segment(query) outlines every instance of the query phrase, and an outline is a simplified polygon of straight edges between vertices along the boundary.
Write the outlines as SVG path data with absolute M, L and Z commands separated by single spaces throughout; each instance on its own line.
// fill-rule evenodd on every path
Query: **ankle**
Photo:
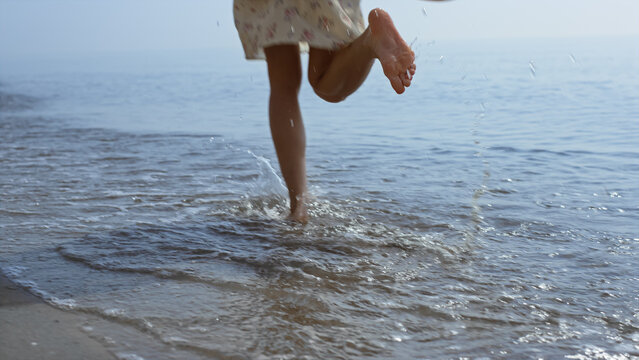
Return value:
M 296 194 L 298 195 L 290 194 L 289 193 L 290 201 L 290 207 L 291 213 L 293 213 L 301 207 L 305 207 L 305 202 L 306 204 L 307 197 L 305 193 L 301 193 L 303 194 Z

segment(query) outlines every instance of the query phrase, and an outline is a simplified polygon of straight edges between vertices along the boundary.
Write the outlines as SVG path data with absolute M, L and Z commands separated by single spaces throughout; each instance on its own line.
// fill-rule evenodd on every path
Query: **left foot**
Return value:
M 403 93 L 406 87 L 410 86 L 414 74 L 416 69 L 414 62 L 415 57 L 413 52 L 403 39 L 395 27 L 389 14 L 381 9 L 374 9 L 369 14 L 369 26 L 371 37 L 371 47 L 376 57 L 380 60 L 384 73 L 389 80 L 394 90 L 399 94 Z

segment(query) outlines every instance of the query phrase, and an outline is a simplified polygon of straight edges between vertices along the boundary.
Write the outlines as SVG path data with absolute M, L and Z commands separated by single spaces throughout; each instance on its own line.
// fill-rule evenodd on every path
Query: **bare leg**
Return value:
M 385 74 L 388 78 L 394 90 L 400 94 L 411 84 L 412 77 L 415 73 L 414 54 L 396 29 L 388 13 L 380 9 L 374 9 L 369 14 L 369 27 L 353 42 L 347 46 L 337 51 L 331 51 L 311 48 L 309 63 L 309 81 L 317 94 L 326 101 L 333 102 L 341 101 L 358 89 L 366 78 L 375 59 L 379 59 Z
M 307 214 L 305 201 L 306 195 L 305 150 L 305 132 L 298 101 L 298 95 L 301 83 L 302 72 L 298 45 L 280 45 L 269 47 L 264 49 L 266 57 L 271 91 L 269 105 L 269 115 L 271 132 L 283 177 L 289 190 L 291 218 L 297 221 L 306 222 Z

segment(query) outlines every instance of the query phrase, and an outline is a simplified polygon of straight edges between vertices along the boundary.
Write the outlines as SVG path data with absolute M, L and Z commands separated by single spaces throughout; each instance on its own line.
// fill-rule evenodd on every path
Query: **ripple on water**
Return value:
M 440 79 L 444 91 L 424 103 L 428 113 L 398 112 L 399 125 L 386 128 L 389 119 L 370 113 L 366 120 L 329 124 L 340 117 L 327 116 L 324 110 L 308 113 L 309 127 L 315 118 L 323 121 L 312 133 L 327 138 L 309 143 L 309 178 L 312 192 L 311 221 L 305 226 L 286 222 L 287 196 L 266 131 L 261 142 L 233 141 L 220 136 L 161 133 L 150 134 L 70 126 L 71 122 L 29 115 L 39 104 L 18 96 L 0 96 L 1 115 L 0 230 L 6 243 L 0 250 L 2 264 L 22 265 L 10 275 L 54 304 L 99 316 L 85 327 L 124 358 L 371 358 L 476 357 L 515 358 L 567 356 L 577 358 L 620 358 L 637 356 L 636 292 L 639 275 L 634 264 L 639 245 L 636 234 L 636 154 L 627 139 L 617 139 L 605 128 L 591 127 L 563 136 L 555 123 L 565 126 L 576 121 L 556 121 L 570 109 L 559 106 L 551 116 L 542 116 L 547 103 L 531 108 L 493 83 L 487 90 L 494 99 L 509 99 L 516 110 L 499 115 L 488 102 L 476 118 L 477 102 Z M 156 85 L 152 77 L 132 78 L 112 74 L 100 80 Z M 192 88 L 203 76 L 175 74 Z M 440 101 L 448 102 L 441 121 L 433 113 Z M 534 99 L 557 94 L 555 87 L 541 90 Z M 459 106 L 461 98 L 474 110 L 468 118 Z M 606 139 L 606 146 L 592 147 L 591 139 Z M 214 115 L 205 115 L 212 127 L 220 125 Z M 479 121 L 490 117 L 490 127 L 480 127 Z M 615 89 L 607 84 L 599 99 Z M 512 94 L 531 91 L 518 85 Z M 637 117 L 633 114 L 617 116 L 624 121 Z M 579 94 L 594 87 L 578 85 Z M 417 133 L 405 136 L 408 125 Z

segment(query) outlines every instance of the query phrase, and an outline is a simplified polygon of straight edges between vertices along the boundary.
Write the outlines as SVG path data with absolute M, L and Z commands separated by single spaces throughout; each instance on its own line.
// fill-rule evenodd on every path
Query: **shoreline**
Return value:
M 80 327 L 88 318 L 88 316 L 58 309 L 46 303 L 12 282 L 0 270 L 0 335 L 0 358 L 18 360 L 25 359 L 59 359 L 72 360 L 76 359 L 113 360 L 117 358 L 99 342 L 82 331 Z

